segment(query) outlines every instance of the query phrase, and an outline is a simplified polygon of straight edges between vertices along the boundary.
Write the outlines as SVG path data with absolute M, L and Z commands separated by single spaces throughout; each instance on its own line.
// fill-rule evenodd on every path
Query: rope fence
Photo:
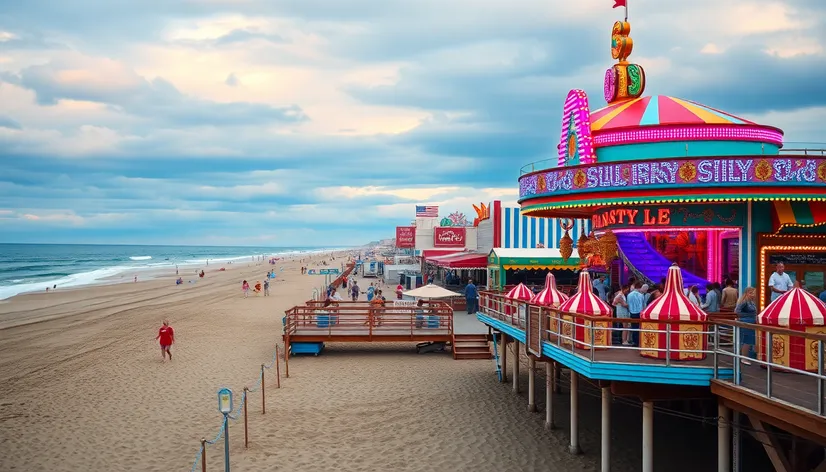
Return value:
M 276 344 L 272 360 L 267 364 L 261 364 L 260 372 L 255 386 L 251 388 L 245 386 L 236 410 L 227 414 L 226 417 L 234 422 L 242 418 L 243 412 L 245 444 L 246 449 L 249 443 L 248 426 L 248 419 L 247 414 L 249 409 L 247 403 L 249 394 L 254 393 L 261 392 L 262 409 L 262 414 L 266 414 L 266 396 L 265 371 L 274 368 L 276 369 L 276 388 L 281 388 L 279 355 L 280 351 L 279 346 Z M 200 439 L 200 445 L 190 472 L 195 472 L 200 462 L 202 472 L 206 472 L 206 448 L 219 442 L 228 432 L 228 421 L 222 421 L 222 424 L 217 434 L 211 441 L 204 438 Z

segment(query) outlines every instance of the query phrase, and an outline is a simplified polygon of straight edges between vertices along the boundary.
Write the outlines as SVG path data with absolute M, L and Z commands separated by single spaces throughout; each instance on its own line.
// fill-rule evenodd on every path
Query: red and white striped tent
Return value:
M 610 306 L 595 295 L 593 291 L 590 275 L 587 270 L 581 270 L 579 278 L 577 293 L 561 304 L 559 308 L 560 311 L 597 316 L 609 316 L 613 313 Z
M 826 319 L 826 304 L 810 293 L 796 286 L 772 302 L 757 316 L 758 324 L 788 327 L 801 326 L 823 326 Z
M 505 297 L 509 299 L 522 301 L 529 302 L 533 297 L 533 293 L 527 286 L 522 283 L 519 284 L 506 293 Z
M 567 300 L 569 297 L 560 292 L 557 288 L 555 277 L 550 271 L 546 277 L 546 281 L 545 288 L 537 294 L 531 299 L 531 303 L 533 304 L 545 306 L 557 307 Z
M 640 338 L 641 356 L 650 358 L 682 360 L 704 360 L 708 349 L 708 337 L 702 324 L 671 323 L 675 321 L 692 321 L 701 322 L 707 320 L 707 313 L 692 303 L 684 293 L 681 269 L 674 263 L 668 270 L 663 294 L 644 308 L 640 314 L 640 319 L 646 321 L 640 324 L 641 331 Z
M 640 314 L 641 320 L 664 321 L 672 321 L 676 320 L 685 321 L 705 321 L 708 315 L 701 309 L 692 303 L 690 301 L 683 291 L 683 281 L 680 269 L 677 265 L 672 265 L 669 269 L 667 275 L 664 290 L 661 296 L 644 308 Z

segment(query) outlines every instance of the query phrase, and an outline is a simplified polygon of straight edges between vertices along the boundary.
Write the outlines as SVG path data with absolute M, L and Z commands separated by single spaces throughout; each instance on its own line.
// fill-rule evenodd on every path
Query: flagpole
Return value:
M 625 22 L 629 21 L 628 20 L 628 1 L 630 0 L 626 0 L 625 5 Z

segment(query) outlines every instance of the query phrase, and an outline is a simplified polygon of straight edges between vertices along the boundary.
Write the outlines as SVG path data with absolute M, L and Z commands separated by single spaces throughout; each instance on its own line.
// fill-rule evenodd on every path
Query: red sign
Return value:
M 396 248 L 415 248 L 415 233 L 416 227 L 410 226 L 406 226 L 402 227 L 396 227 Z
M 434 247 L 439 248 L 451 247 L 452 248 L 460 247 L 461 248 L 465 246 L 466 240 L 466 227 L 434 227 Z

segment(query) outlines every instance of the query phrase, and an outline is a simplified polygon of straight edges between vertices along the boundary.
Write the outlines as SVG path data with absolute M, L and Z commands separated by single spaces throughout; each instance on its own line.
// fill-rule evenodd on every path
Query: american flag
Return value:
M 416 205 L 416 217 L 438 217 L 438 212 L 439 206 L 422 206 Z

